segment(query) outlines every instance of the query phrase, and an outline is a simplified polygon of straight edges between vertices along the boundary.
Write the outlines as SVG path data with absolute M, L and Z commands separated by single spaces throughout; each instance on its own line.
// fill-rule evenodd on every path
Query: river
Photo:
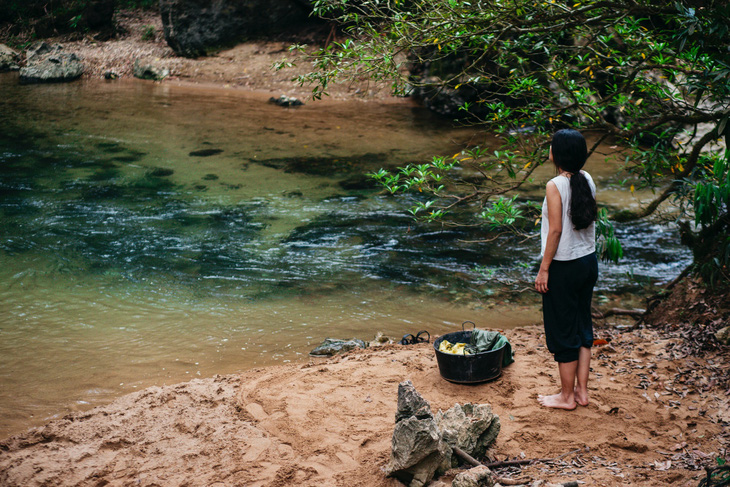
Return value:
M 377 332 L 396 337 L 426 329 L 433 335 L 457 329 L 467 319 L 485 327 L 501 329 L 540 322 L 539 302 L 534 292 L 512 293 L 530 279 L 539 241 L 506 239 L 490 243 L 470 243 L 467 231 L 416 226 L 405 214 L 408 198 L 386 196 L 362 184 L 362 174 L 382 167 L 425 160 L 436 154 L 453 154 L 469 143 L 481 142 L 479 131 L 446 123 L 406 99 L 383 102 L 312 102 L 292 110 L 267 103 L 268 95 L 234 90 L 201 88 L 130 80 L 88 81 L 54 85 L 19 86 L 16 74 L 2 74 L 0 84 L 0 438 L 73 411 L 87 409 L 134 390 L 267 365 L 308 360 L 307 352 L 327 337 L 372 339 Z M 662 283 L 677 275 L 690 259 L 670 225 L 644 223 L 618 228 L 628 256 L 620 265 L 603 265 L 596 301 L 629 300 L 649 283 Z M 616 167 L 597 156 L 587 167 L 600 183 L 599 199 L 624 208 L 638 203 L 638 197 L 617 183 Z M 549 176 L 548 170 L 540 172 L 536 192 Z

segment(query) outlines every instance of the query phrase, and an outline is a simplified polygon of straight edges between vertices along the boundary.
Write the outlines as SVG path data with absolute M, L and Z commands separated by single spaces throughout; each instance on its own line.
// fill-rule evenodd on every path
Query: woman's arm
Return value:
M 551 263 L 557 250 L 562 232 L 562 200 L 558 189 L 554 182 L 550 181 L 546 187 L 546 197 L 548 213 L 549 226 L 545 249 L 540 267 L 535 283 L 535 287 L 538 292 L 543 293 L 548 292 L 548 271 Z

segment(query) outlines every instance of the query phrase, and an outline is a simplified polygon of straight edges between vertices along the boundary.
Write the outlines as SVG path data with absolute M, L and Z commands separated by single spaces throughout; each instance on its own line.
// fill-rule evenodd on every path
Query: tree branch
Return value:
M 687 160 L 686 168 L 677 176 L 663 192 L 648 205 L 644 208 L 636 211 L 626 211 L 618 212 L 613 215 L 613 219 L 618 222 L 625 222 L 632 221 L 643 218 L 653 213 L 659 206 L 663 202 L 676 191 L 678 187 L 682 184 L 682 179 L 689 175 L 695 167 L 699 158 L 702 148 L 717 137 L 716 128 L 708 132 L 695 144 L 691 153 Z

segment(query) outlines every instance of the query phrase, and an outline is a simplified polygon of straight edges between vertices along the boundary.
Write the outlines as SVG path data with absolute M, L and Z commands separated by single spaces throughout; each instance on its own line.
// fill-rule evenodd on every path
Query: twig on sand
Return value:
M 480 462 L 458 447 L 454 446 L 452 448 L 455 455 L 467 463 L 473 466 L 485 466 L 489 468 L 508 466 L 526 465 L 539 462 L 546 463 L 561 459 L 569 455 L 583 451 L 587 451 L 587 447 L 573 450 L 553 458 L 536 459 L 514 460 L 487 463 L 485 464 Z M 503 485 L 522 485 L 530 481 L 525 479 L 511 479 L 503 477 L 495 476 L 495 481 Z M 577 482 L 571 481 L 566 483 L 560 484 L 563 487 L 578 487 Z
M 455 455 L 463 460 L 470 465 L 477 467 L 481 465 L 489 468 L 494 467 L 499 467 L 517 465 L 526 465 L 537 462 L 551 462 L 560 459 L 569 455 L 583 451 L 583 447 L 576 450 L 570 451 L 554 458 L 546 458 L 527 460 L 511 460 L 500 462 L 482 463 L 457 446 L 452 447 Z M 512 479 L 505 477 L 501 477 L 494 475 L 494 481 L 503 485 L 523 485 L 529 482 L 531 479 Z M 571 481 L 560 485 L 564 487 L 577 487 L 579 483 Z
M 636 318 L 641 318 L 645 315 L 645 310 L 641 309 L 633 309 L 611 308 L 604 311 L 596 311 L 592 313 L 592 317 L 598 319 L 603 319 L 613 315 L 620 316 L 630 316 Z
M 561 459 L 566 456 L 586 450 L 587 450 L 587 447 L 583 448 L 579 448 L 565 453 L 556 457 L 552 458 L 535 459 L 513 460 L 494 462 L 482 464 L 490 468 L 508 466 L 528 465 L 534 463 L 540 462 L 541 463 L 546 463 L 554 461 Z
M 461 449 L 459 447 L 453 446 L 452 449 L 456 456 L 460 458 L 470 465 L 475 466 L 486 466 Z M 529 482 L 531 479 L 512 479 L 504 477 L 493 475 L 495 483 L 507 486 L 514 485 L 523 485 Z

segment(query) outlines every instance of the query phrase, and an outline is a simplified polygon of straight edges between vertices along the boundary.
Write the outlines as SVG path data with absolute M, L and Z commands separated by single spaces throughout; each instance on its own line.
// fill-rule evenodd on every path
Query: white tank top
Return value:
M 562 174 L 551 179 L 556 185 L 561 197 L 562 205 L 562 232 L 554 260 L 563 261 L 573 260 L 595 252 L 595 223 L 591 223 L 587 228 L 576 231 L 569 215 L 570 201 L 571 196 L 570 179 Z M 544 255 L 550 222 L 548 218 L 547 199 L 545 197 L 542 207 L 541 234 L 541 256 Z M 596 191 L 595 183 L 589 173 L 581 171 L 588 181 L 594 198 Z

